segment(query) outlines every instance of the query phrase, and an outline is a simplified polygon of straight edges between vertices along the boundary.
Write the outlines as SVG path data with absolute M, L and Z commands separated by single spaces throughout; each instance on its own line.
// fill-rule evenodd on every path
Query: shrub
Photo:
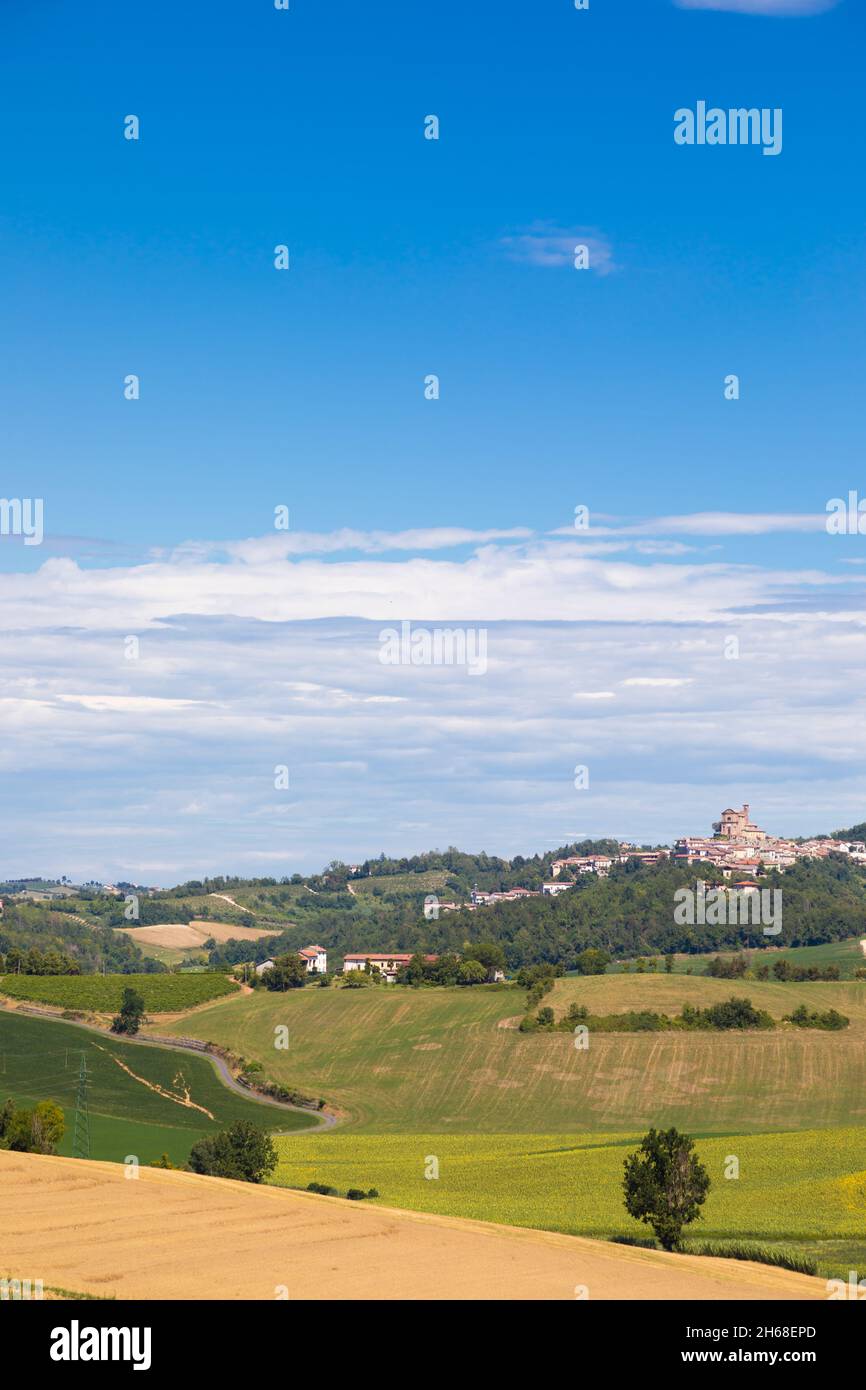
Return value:
M 192 1172 L 258 1183 L 277 1166 L 278 1155 L 269 1135 L 248 1121 L 241 1121 L 214 1136 L 199 1140 L 191 1149 L 188 1165 Z
M 740 953 L 728 959 L 715 957 L 708 962 L 705 973 L 709 976 L 729 979 L 740 978 L 745 975 L 748 963 L 746 957 Z
M 784 1021 L 792 1023 L 795 1027 L 820 1029 L 828 1031 L 836 1031 L 846 1028 L 850 1021 L 848 1017 L 831 1008 L 824 1012 L 808 1010 L 805 1005 L 801 1004 L 789 1015 L 784 1016 Z
M 775 1026 L 772 1018 L 767 1012 L 756 1009 L 748 998 L 732 997 L 730 1000 L 701 1009 L 686 1005 L 683 1008 L 681 1017 L 683 1026 L 693 1028 L 703 1027 L 723 1030 L 732 1029 L 770 1029 Z

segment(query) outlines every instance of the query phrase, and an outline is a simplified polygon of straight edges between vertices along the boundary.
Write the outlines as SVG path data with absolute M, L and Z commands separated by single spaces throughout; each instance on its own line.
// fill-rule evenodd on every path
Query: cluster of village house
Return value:
M 570 889 L 575 875 L 589 874 L 606 877 L 614 865 L 635 859 L 650 866 L 665 858 L 681 864 L 705 863 L 718 869 L 723 879 L 739 879 L 732 886 L 737 887 L 755 877 L 761 865 L 784 870 L 803 858 L 825 858 L 832 853 L 841 853 L 860 863 L 866 863 L 866 842 L 853 840 L 816 839 L 800 842 L 771 836 L 750 820 L 750 806 L 746 803 L 740 811 L 728 807 L 723 811 L 719 822 L 713 823 L 713 837 L 682 837 L 670 848 L 640 850 L 627 842 L 620 843 L 618 853 L 571 856 L 554 861 L 551 866 L 551 879 L 536 890 L 513 888 L 503 892 L 472 892 L 469 908 L 532 896 L 554 896 Z M 461 904 L 439 903 L 441 909 L 457 909 Z
M 728 807 L 723 811 L 719 822 L 713 823 L 713 837 L 685 837 L 678 839 L 670 849 L 638 851 L 628 844 L 621 844 L 617 855 L 573 856 L 553 863 L 551 871 L 554 879 L 558 879 L 563 869 L 567 868 L 573 873 L 590 873 L 606 876 L 613 864 L 636 858 L 646 863 L 658 862 L 659 858 L 671 858 L 676 864 L 706 863 L 718 869 L 723 878 L 730 879 L 735 874 L 745 879 L 754 878 L 760 867 L 787 869 L 803 858 L 826 858 L 832 853 L 839 853 L 866 864 L 866 842 L 853 840 L 815 839 L 800 842 L 771 836 L 750 820 L 750 806 L 746 803 L 740 811 Z M 569 886 L 564 884 L 544 884 L 542 891 Z

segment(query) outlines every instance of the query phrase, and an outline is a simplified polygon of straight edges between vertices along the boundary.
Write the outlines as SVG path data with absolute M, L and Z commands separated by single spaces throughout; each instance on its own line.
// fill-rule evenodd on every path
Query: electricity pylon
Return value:
M 73 1143 L 73 1156 L 79 1158 L 86 1159 L 90 1158 L 90 1134 L 87 1095 L 88 1077 L 85 1054 L 83 1050 L 81 1054 L 74 1124 Z

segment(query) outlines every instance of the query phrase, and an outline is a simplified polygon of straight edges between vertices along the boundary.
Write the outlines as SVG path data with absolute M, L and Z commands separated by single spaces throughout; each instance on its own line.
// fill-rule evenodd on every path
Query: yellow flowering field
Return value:
M 625 1214 L 621 1190 L 622 1160 L 638 1143 L 640 1135 L 606 1134 L 572 1135 L 375 1135 L 339 1132 L 314 1136 L 288 1136 L 279 1140 L 280 1162 L 273 1181 L 302 1188 L 314 1180 L 345 1192 L 348 1188 L 377 1189 L 382 1204 L 603 1238 L 618 1235 L 648 1236 L 651 1232 Z M 697 1151 L 713 1182 L 702 1219 L 688 1230 L 691 1240 L 742 1240 L 809 1252 L 818 1259 L 821 1272 L 837 1272 L 859 1256 L 861 1271 L 866 1273 L 866 1128 L 854 1127 L 791 1133 L 710 1137 L 697 1140 Z

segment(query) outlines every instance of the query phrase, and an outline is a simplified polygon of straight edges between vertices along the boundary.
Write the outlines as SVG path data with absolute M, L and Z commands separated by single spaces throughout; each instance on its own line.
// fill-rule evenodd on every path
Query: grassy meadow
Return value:
M 856 969 L 866 967 L 866 957 L 860 943 L 860 938 L 849 938 L 814 946 L 774 948 L 768 947 L 742 952 L 748 957 L 752 968 L 766 964 L 772 969 L 776 960 L 783 959 L 795 966 L 826 968 L 831 965 L 838 967 L 842 979 L 853 979 Z M 678 974 L 687 973 L 701 975 L 711 955 L 677 953 L 673 959 L 673 971 Z M 624 963 L 617 963 L 608 968 L 611 974 L 628 973 Z M 727 960 L 740 952 L 721 951 L 711 954 Z M 660 971 L 664 969 L 663 957 L 657 957 Z M 628 962 L 633 972 L 635 963 Z
M 86 1057 L 92 1158 L 120 1162 L 133 1153 L 144 1164 L 167 1152 L 174 1163 L 184 1163 L 195 1140 L 243 1118 L 263 1127 L 283 1130 L 304 1129 L 316 1122 L 312 1117 L 256 1103 L 230 1090 L 219 1079 L 209 1059 L 172 1049 L 138 1046 L 68 1024 L 0 1011 L 0 1103 L 10 1096 L 19 1106 L 28 1107 L 43 1099 L 54 1099 L 65 1112 L 66 1132 L 59 1153 L 72 1155 L 73 1125 L 81 1057 Z
M 594 1034 L 587 1051 L 577 1051 L 569 1033 L 523 1035 L 513 1026 L 525 1010 L 525 991 L 516 988 L 433 989 L 414 991 L 387 986 L 358 990 L 308 988 L 283 994 L 261 992 L 204 1008 L 174 1026 L 188 1035 L 217 1042 L 261 1063 L 270 1077 L 327 1099 L 347 1114 L 347 1126 L 373 1133 L 569 1133 L 626 1131 L 671 1124 L 692 1134 L 740 1133 L 866 1124 L 866 983 L 776 984 L 650 975 L 561 979 L 545 1001 L 561 1014 L 574 999 L 600 1014 L 642 1007 L 677 1013 L 684 1002 L 707 1004 L 744 993 L 778 1019 L 798 1005 L 837 1007 L 851 1018 L 851 1027 L 837 1034 L 783 1027 L 772 1033 Z M 289 1049 L 274 1049 L 275 1027 L 288 1026 Z

